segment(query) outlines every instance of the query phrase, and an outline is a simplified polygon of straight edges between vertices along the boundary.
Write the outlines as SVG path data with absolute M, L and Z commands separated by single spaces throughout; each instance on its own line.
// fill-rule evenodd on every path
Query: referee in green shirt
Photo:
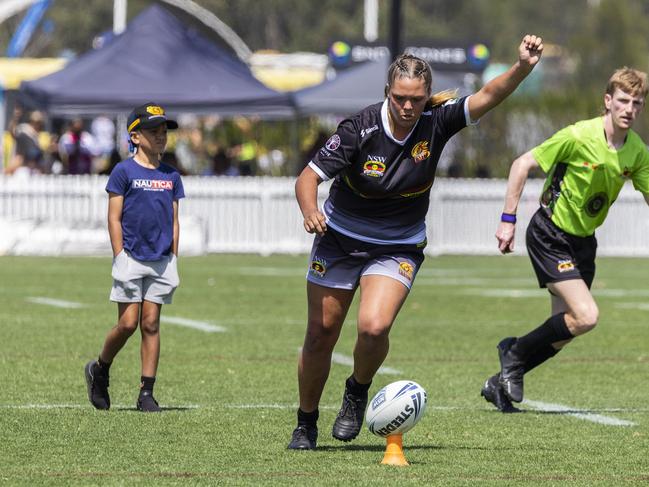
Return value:
M 541 325 L 523 336 L 505 338 L 497 346 L 501 368 L 500 372 L 486 380 L 481 395 L 503 412 L 519 411 L 511 403 L 523 401 L 523 375 L 552 357 L 574 338 L 596 327 L 599 310 L 589 290 L 594 277 L 597 242 L 594 233 L 602 223 L 625 182 L 628 178 L 649 204 L 649 153 L 644 143 L 631 127 L 644 106 L 648 88 L 646 73 L 625 67 L 616 71 L 609 80 L 604 97 L 605 113 L 600 117 L 578 122 L 559 131 L 543 143 L 514 161 L 510 170 L 503 213 L 496 234 L 499 250 L 504 254 L 513 251 L 517 206 L 530 170 L 539 166 L 547 175 L 540 201 L 540 207 L 531 220 L 526 233 L 526 246 L 541 288 L 547 287 L 551 295 L 552 315 Z

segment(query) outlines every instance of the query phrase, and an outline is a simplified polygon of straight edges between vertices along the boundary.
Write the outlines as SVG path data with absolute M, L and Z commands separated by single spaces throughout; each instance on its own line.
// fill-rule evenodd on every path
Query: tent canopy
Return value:
M 316 86 L 294 92 L 295 101 L 298 112 L 304 115 L 317 114 L 325 114 L 346 115 L 357 112 L 365 107 L 383 100 L 389 62 L 388 57 L 373 61 L 369 61 L 350 68 L 342 72 L 335 78 Z M 466 95 L 471 93 L 474 76 L 468 73 L 453 71 L 433 71 L 433 92 L 451 89 L 457 89 L 459 95 Z
M 22 81 L 36 79 L 61 69 L 65 64 L 67 60 L 60 58 L 0 58 L 0 89 L 11 90 L 17 90 Z
M 54 114 L 83 115 L 124 113 L 147 101 L 154 101 L 164 106 L 168 111 L 179 112 L 218 113 L 222 115 L 256 114 L 266 116 L 289 116 L 294 113 L 290 96 L 267 88 L 253 76 L 248 66 L 182 23 L 161 6 L 154 5 L 133 19 L 124 32 L 100 49 L 88 52 L 70 63 L 62 70 L 39 79 L 21 83 L 20 95 L 27 106 L 43 109 Z

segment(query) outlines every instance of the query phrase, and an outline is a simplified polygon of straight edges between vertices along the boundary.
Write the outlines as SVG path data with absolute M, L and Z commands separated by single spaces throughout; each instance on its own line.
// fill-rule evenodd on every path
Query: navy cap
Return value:
M 168 129 L 177 129 L 178 125 L 176 121 L 168 119 L 166 118 L 164 109 L 160 105 L 150 102 L 134 109 L 127 118 L 127 129 L 129 133 L 135 130 L 154 128 L 164 123 Z

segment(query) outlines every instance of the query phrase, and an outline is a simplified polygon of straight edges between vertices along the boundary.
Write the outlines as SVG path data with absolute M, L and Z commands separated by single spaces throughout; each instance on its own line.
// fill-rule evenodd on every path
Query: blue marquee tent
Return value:
M 294 115 L 291 97 L 266 87 L 253 76 L 248 66 L 181 22 L 162 6 L 154 5 L 133 19 L 125 31 L 102 48 L 88 52 L 71 62 L 62 70 L 39 79 L 21 83 L 20 95 L 25 105 L 60 115 L 82 115 L 127 113 L 135 106 L 151 100 L 159 103 L 172 112 L 217 113 L 225 116 L 255 114 L 267 117 L 285 117 Z
M 303 115 L 321 114 L 348 115 L 359 111 L 365 107 L 383 100 L 389 62 L 388 58 L 382 58 L 376 61 L 369 61 L 347 69 L 339 74 L 333 79 L 312 87 L 307 88 L 294 92 L 295 101 L 298 112 Z M 469 73 L 452 71 L 433 71 L 433 92 L 457 89 L 460 96 L 472 93 L 473 89 L 474 76 Z

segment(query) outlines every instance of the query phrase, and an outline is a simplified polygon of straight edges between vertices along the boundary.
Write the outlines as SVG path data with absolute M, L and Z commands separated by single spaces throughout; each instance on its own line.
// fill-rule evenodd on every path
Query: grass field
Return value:
M 549 298 L 537 287 L 526 257 L 450 257 L 428 258 L 391 334 L 392 345 L 384 373 L 376 376 L 370 395 L 392 380 L 414 379 L 428 390 L 428 410 L 419 424 L 403 437 L 409 468 L 380 466 L 385 441 L 365 430 L 349 445 L 333 440 L 329 434 L 340 400 L 355 337 L 355 310 L 351 311 L 336 350 L 335 362 L 321 404 L 319 449 L 311 453 L 285 450 L 294 425 L 297 400 L 296 358 L 305 330 L 305 256 L 219 255 L 180 259 L 181 284 L 173 305 L 163 307 L 162 352 L 155 394 L 166 411 L 148 415 L 135 411 L 139 374 L 139 337 L 135 334 L 115 362 L 111 372 L 112 411 L 98 412 L 88 404 L 82 366 L 98 354 L 106 333 L 116 320 L 116 305 L 109 302 L 110 260 L 106 258 L 0 258 L 0 483 L 8 485 L 512 485 L 637 485 L 649 483 L 649 327 L 649 261 L 637 259 L 600 259 L 594 290 L 600 309 L 600 325 L 526 378 L 524 414 L 502 415 L 478 396 L 483 379 L 497 370 L 496 342 L 504 336 L 520 334 L 543 321 L 549 313 Z M 190 326 L 223 327 L 212 332 Z

